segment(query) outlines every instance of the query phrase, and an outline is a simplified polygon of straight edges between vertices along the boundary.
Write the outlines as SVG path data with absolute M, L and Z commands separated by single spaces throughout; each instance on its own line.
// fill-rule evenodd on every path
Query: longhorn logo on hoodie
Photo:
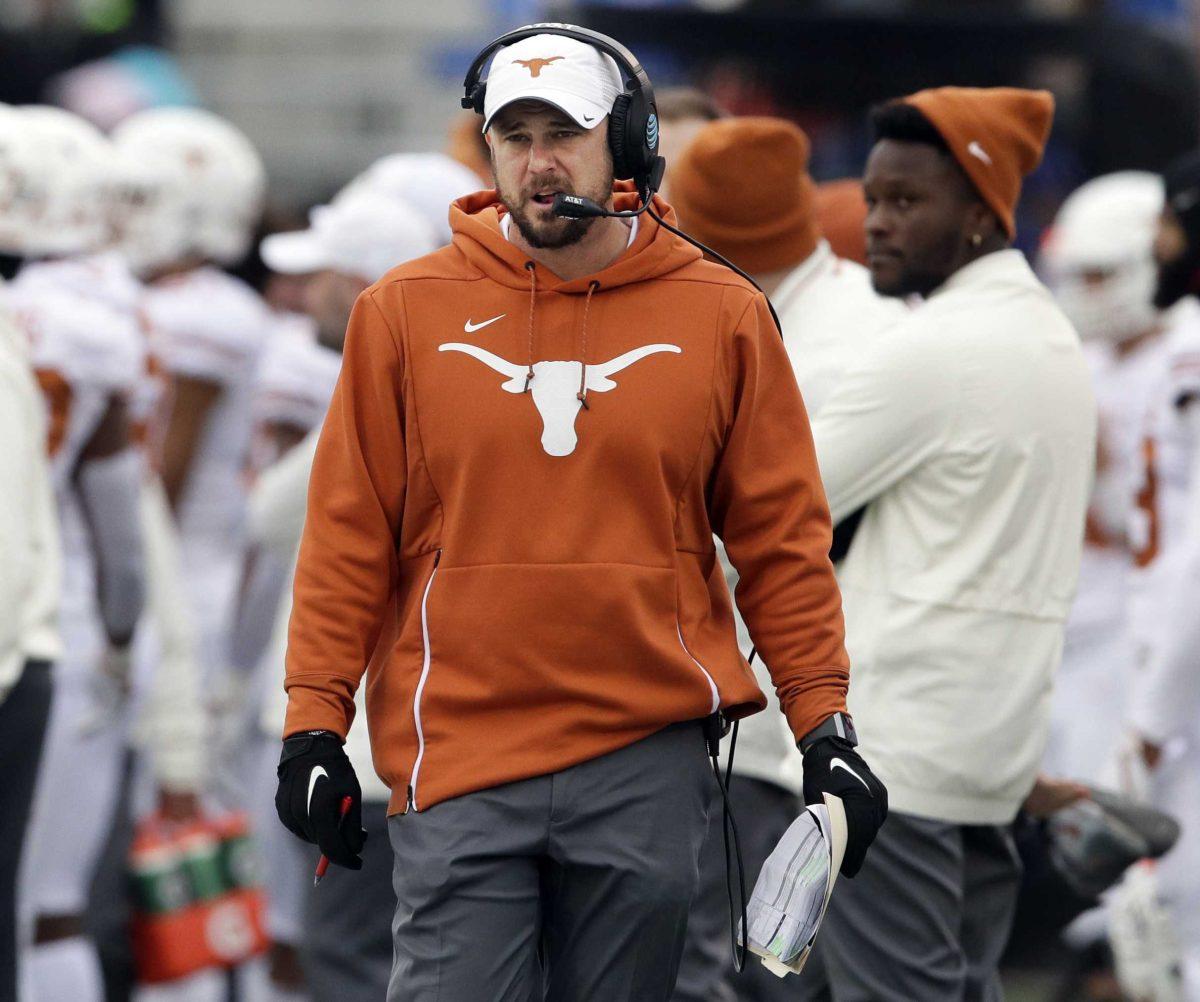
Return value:
M 543 423 L 541 443 L 546 453 L 552 456 L 567 456 L 574 452 L 578 441 L 574 423 L 582 404 L 577 396 L 583 374 L 581 361 L 540 361 L 533 365 L 534 377 L 528 386 Z M 683 350 L 675 344 L 649 344 L 632 350 L 601 364 L 587 366 L 585 389 L 591 392 L 607 392 L 618 385 L 610 378 L 636 362 L 651 355 L 664 352 L 679 354 Z M 500 388 L 515 395 L 525 391 L 527 366 L 514 363 L 477 346 L 463 343 L 445 343 L 439 346 L 439 351 L 456 351 L 472 356 L 507 378 Z

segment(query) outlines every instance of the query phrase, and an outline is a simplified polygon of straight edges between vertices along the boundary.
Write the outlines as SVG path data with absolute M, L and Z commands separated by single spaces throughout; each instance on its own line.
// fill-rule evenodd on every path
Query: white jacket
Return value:
M 319 426 L 274 465 L 263 472 L 250 498 L 249 529 L 252 540 L 276 551 L 289 561 L 293 573 L 305 519 L 308 482 L 320 432 Z M 271 638 L 259 669 L 269 680 L 260 723 L 267 732 L 282 737 L 288 699 L 283 687 L 288 628 L 292 607 L 292 590 L 290 586 L 284 589 Z M 359 687 L 356 697 L 358 721 L 347 733 L 345 750 L 359 780 L 364 800 L 388 802 L 390 791 L 375 773 L 366 723 L 365 686 Z
M 956 824 L 1009 823 L 1032 785 L 1045 743 L 1052 678 L 1061 657 L 1064 623 L 1075 588 L 1095 452 L 1096 414 L 1087 366 L 1075 332 L 1017 250 L 989 254 L 962 269 L 855 363 L 828 398 L 813 428 L 822 476 L 835 522 L 870 503 L 840 573 L 852 674 L 849 701 L 864 756 L 887 786 L 892 809 Z
M 785 279 L 772 298 L 783 329 L 786 348 L 810 416 L 815 415 L 847 366 L 887 328 L 893 325 L 908 312 L 898 300 L 881 298 L 872 289 L 868 272 L 858 264 L 835 257 L 826 241 L 821 241 L 816 250 Z M 760 658 L 752 666 L 769 703 L 765 711 L 741 721 L 734 761 L 735 774 L 768 782 L 800 794 L 802 787 L 802 761 L 792 735 L 781 712 L 769 674 Z M 731 595 L 739 579 L 718 539 L 717 546 Z M 740 614 L 736 616 L 738 640 L 745 657 L 751 652 L 751 639 Z
M 57 518 L 46 455 L 46 428 L 43 397 L 31 373 L 23 338 L 4 314 L 0 313 L 0 609 L 5 610 L 0 619 L 0 701 L 17 681 L 28 659 L 56 660 L 59 656 L 58 613 L 60 562 Z

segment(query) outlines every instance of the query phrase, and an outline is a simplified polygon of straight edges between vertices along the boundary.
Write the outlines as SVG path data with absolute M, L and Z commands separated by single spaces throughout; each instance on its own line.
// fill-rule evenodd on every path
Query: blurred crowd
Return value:
M 390 863 L 386 832 L 367 844 L 368 883 L 337 876 L 314 892 L 316 853 L 277 823 L 273 800 L 285 701 L 281 682 L 292 581 L 315 442 L 337 378 L 347 320 L 357 296 L 392 267 L 449 242 L 449 203 L 492 183 L 476 117 L 453 123 L 446 151 L 390 155 L 349 181 L 299 229 L 270 234 L 255 248 L 269 182 L 252 141 L 227 121 L 198 108 L 137 111 L 107 135 L 61 108 L 0 106 L 0 412 L 0 602 L 0 762 L 0 980 L 0 997 L 52 1002 L 129 998 L 382 999 L 390 962 Z M 1077 975 L 1063 999 L 1200 999 L 1200 760 L 1196 759 L 1195 552 L 1200 546 L 1200 428 L 1186 402 L 1200 390 L 1200 309 L 1192 296 L 1200 248 L 1200 161 L 1187 161 L 1166 176 L 1128 171 L 1091 180 L 1065 201 L 1036 266 L 1086 345 L 1101 413 L 1097 471 L 1079 581 L 1056 687 L 1043 778 L 1024 815 L 1035 857 L 1048 849 L 1056 815 L 1107 788 L 1159 807 L 1182 823 L 1179 845 L 1159 861 L 1135 866 L 1112 888 L 1028 884 L 1022 919 L 1077 959 Z M 857 179 L 818 184 L 808 175 L 809 143 L 795 126 L 757 121 L 765 144 L 728 143 L 726 114 L 700 91 L 660 93 L 666 198 L 681 225 L 757 277 L 788 323 L 819 320 L 833 356 L 844 333 L 865 323 L 881 331 L 906 307 L 867 299 L 864 196 Z M 381 826 L 390 792 L 375 778 L 364 724 L 351 730 L 347 748 L 364 788 L 364 827 Z M 794 798 L 794 762 L 758 767 L 747 750 L 740 769 Z M 813 300 L 798 269 L 836 271 L 841 291 Z M 233 273 L 252 251 L 262 258 L 254 287 Z M 381 921 L 353 929 L 369 899 Z

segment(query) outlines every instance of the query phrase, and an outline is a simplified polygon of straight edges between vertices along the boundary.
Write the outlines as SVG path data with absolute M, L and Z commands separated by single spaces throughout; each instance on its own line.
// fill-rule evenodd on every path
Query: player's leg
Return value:
M 674 725 L 630 746 L 556 774 L 548 854 L 551 860 L 544 873 L 546 1002 L 596 1002 L 613 999 L 665 1002 L 671 997 L 684 944 L 688 912 L 698 884 L 698 861 L 705 836 L 714 782 L 699 721 Z
M 966 1002 L 1003 1002 L 998 966 L 1009 936 L 1016 907 L 1022 867 L 1011 831 L 1008 826 L 963 826 L 964 903 L 961 941 L 968 965 Z
M 0 998 L 17 998 L 18 914 L 17 890 L 18 876 L 22 869 L 23 847 L 28 846 L 28 823 L 51 704 L 52 683 L 49 664 L 43 662 L 31 662 L 26 664 L 18 679 L 0 702 L 0 762 L 4 762 L 4 780 L 0 785 Z M 22 913 L 27 910 L 22 902 Z
M 103 984 L 97 951 L 83 924 L 89 891 L 117 807 L 124 759 L 124 722 L 120 719 L 101 720 L 95 716 L 88 674 L 99 654 L 100 639 L 95 631 L 63 625 L 68 653 L 57 674 L 56 692 L 34 804 L 28 857 L 22 880 L 28 911 L 34 918 L 34 942 L 29 953 L 35 1002 L 70 998 L 79 1002 L 102 998 Z
M 541 928 L 537 861 L 544 843 L 551 803 L 549 778 L 540 777 L 473 793 L 388 819 L 388 835 L 394 855 L 393 884 L 397 901 L 392 928 L 394 956 L 387 996 L 388 1002 L 535 1002 L 541 998 L 541 978 L 536 951 Z M 354 880 L 359 874 L 338 872 L 326 878 Z
M 369 834 L 362 853 L 363 869 L 355 873 L 335 871 L 316 888 L 309 879 L 304 915 L 304 934 L 301 958 L 313 999 L 339 998 L 340 1002 L 377 1002 L 386 996 L 392 967 L 392 943 L 391 924 L 397 901 L 390 880 L 393 858 L 388 841 L 387 802 L 367 800 L 362 804 L 362 826 Z
M 957 825 L 923 819 L 893 811 L 880 831 L 860 872 L 852 879 L 839 879 L 816 943 L 821 966 L 801 974 L 797 998 L 821 998 L 821 987 L 813 982 L 827 975 L 834 1002 L 961 1002 L 968 968 L 960 940 L 963 912 L 963 851 L 961 829 Z

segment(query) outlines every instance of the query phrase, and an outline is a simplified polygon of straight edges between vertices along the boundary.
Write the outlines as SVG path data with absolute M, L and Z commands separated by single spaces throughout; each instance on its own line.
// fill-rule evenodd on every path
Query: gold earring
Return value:
M 971 240 L 972 246 L 979 247 L 982 243 L 983 238 L 981 234 L 977 233 L 972 235 Z

